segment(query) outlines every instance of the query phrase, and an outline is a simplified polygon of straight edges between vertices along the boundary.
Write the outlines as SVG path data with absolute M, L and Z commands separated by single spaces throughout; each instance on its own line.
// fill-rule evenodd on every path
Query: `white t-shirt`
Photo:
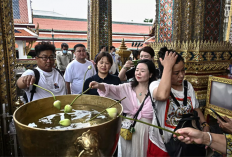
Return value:
M 40 78 L 38 84 L 40 86 L 52 92 L 55 96 L 62 95 L 66 95 L 66 91 L 64 78 L 61 75 L 57 70 L 53 68 L 51 72 L 46 72 L 42 70 L 38 67 L 36 67 L 40 74 Z M 48 97 L 52 97 L 52 95 L 48 92 L 38 87 L 36 87 L 36 94 L 35 92 L 32 101 Z M 27 93 L 26 94 L 28 99 L 28 102 L 30 102 L 31 95 L 30 91 L 32 90 L 33 85 L 32 85 L 28 88 L 23 90 Z M 31 75 L 35 76 L 34 71 L 30 70 L 28 70 L 24 72 L 21 77 L 24 76 Z
M 67 66 L 64 77 L 66 82 L 70 82 L 71 84 L 71 93 L 74 94 L 80 94 L 82 93 L 83 83 L 85 73 L 87 70 L 89 65 L 93 66 L 92 67 L 92 69 L 88 70 L 87 74 L 86 75 L 85 80 L 90 77 L 91 77 L 96 74 L 95 68 L 94 67 L 92 63 L 93 62 L 87 61 L 84 63 L 80 63 L 76 60 L 74 60 Z
M 153 97 L 153 100 L 155 104 L 157 117 L 158 117 L 161 127 L 165 128 L 169 130 L 173 131 L 177 125 L 180 119 L 182 114 L 186 114 L 192 112 L 192 110 L 199 107 L 199 104 L 195 96 L 195 93 L 191 83 L 188 82 L 187 102 L 187 106 L 183 106 L 184 92 L 184 81 L 183 84 L 183 89 L 182 91 L 178 91 L 172 88 L 171 87 L 171 91 L 176 99 L 179 103 L 180 105 L 180 109 L 174 102 L 172 98 L 171 100 L 171 95 L 167 101 L 156 101 Z M 164 151 L 167 152 L 164 144 L 158 129 L 153 127 L 150 127 L 149 133 L 149 137 L 152 142 Z M 153 94 L 154 89 L 158 87 L 160 82 L 160 80 L 158 80 L 151 83 L 149 89 L 151 94 L 152 92 Z M 169 141 L 172 135 L 171 133 L 164 131 L 163 132 L 164 141 L 167 142 Z M 156 117 L 154 112 L 152 123 L 153 124 L 158 126 Z

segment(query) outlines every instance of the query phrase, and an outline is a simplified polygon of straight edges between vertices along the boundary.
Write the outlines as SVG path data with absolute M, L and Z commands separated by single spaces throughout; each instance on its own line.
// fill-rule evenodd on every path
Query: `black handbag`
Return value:
M 164 142 L 166 149 L 170 157 L 183 156 L 206 156 L 206 152 L 205 145 L 195 144 L 186 144 L 171 136 L 171 137 L 170 141 L 166 143 Z M 192 114 L 183 114 L 181 119 L 178 124 L 174 130 L 174 132 L 179 129 L 182 128 L 189 127 L 201 130 L 199 119 L 197 112 L 194 109 Z M 184 98 L 183 105 L 187 106 L 187 94 L 188 84 L 186 80 L 184 82 Z M 171 92 L 170 93 L 170 94 L 173 100 L 178 107 L 180 107 L 180 105 L 179 103 Z M 163 139 L 163 130 L 159 129 L 159 132 Z M 156 114 L 157 123 L 160 128 L 160 123 Z M 155 109 L 155 106 L 156 105 L 152 104 L 154 109 Z

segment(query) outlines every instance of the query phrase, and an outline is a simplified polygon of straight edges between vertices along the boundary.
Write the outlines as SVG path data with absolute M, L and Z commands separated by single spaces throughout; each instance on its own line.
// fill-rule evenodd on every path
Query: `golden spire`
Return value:
M 131 53 L 131 51 L 127 49 L 127 46 L 125 45 L 124 38 L 123 38 L 119 49 L 115 52 L 119 55 L 120 55 L 122 63 L 123 64 L 125 64 L 125 60 L 126 62 L 129 57 Z
M 127 50 L 127 48 L 124 41 L 124 38 L 123 38 L 119 49 L 122 50 Z

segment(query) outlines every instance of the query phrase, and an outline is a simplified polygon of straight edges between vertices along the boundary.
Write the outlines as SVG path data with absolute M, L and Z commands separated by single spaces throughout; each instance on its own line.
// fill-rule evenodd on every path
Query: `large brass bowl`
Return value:
M 112 156 L 116 148 L 120 132 L 121 124 L 121 117 L 119 117 L 98 125 L 80 129 L 60 130 L 49 130 L 29 127 L 21 123 L 25 118 L 30 118 L 36 115 L 40 114 L 44 112 L 51 114 L 55 113 L 57 109 L 53 105 L 54 99 L 51 97 L 30 102 L 22 106 L 16 110 L 13 116 L 15 123 L 17 135 L 19 143 L 23 156 Z M 111 99 L 98 96 L 88 95 L 84 95 L 79 98 L 76 101 L 73 105 L 81 105 L 83 104 L 96 105 L 105 109 L 117 101 Z M 56 98 L 62 102 L 62 109 L 67 104 L 69 104 L 77 95 L 66 95 L 64 96 L 57 96 Z M 122 112 L 122 106 L 118 104 L 114 106 L 118 109 L 118 113 L 121 114 Z

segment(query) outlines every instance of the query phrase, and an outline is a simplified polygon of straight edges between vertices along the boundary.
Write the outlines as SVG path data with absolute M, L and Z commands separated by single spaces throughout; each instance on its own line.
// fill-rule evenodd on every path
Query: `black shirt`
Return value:
M 135 75 L 135 70 L 137 69 L 133 68 L 131 69 L 126 72 L 127 80 L 128 80 L 134 77 Z
M 120 78 L 114 75 L 109 74 L 103 79 L 98 76 L 98 74 L 95 75 L 87 79 L 84 84 L 84 89 L 83 91 L 87 90 L 89 87 L 90 82 L 95 81 L 99 83 L 104 83 L 116 85 L 122 84 L 121 83 Z M 97 91 L 97 89 L 91 89 L 87 92 L 86 93 L 86 94 L 95 95 L 99 95 Z

